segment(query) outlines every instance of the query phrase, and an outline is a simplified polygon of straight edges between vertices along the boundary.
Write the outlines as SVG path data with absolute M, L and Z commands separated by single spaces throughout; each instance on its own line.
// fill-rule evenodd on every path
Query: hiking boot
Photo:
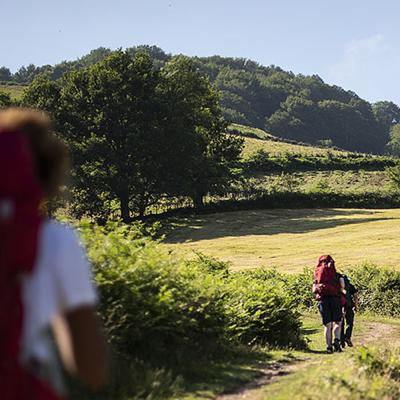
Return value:
M 346 337 L 345 341 L 348 347 L 353 347 L 353 343 L 352 343 L 351 339 L 347 339 Z
M 334 342 L 334 352 L 342 352 L 342 347 L 341 349 L 340 341 L 337 339 L 335 339 Z
M 334 350 L 332 346 L 328 346 L 327 349 L 327 354 L 332 354 Z
M 344 349 L 346 345 L 346 342 L 345 341 L 341 341 L 341 347 Z

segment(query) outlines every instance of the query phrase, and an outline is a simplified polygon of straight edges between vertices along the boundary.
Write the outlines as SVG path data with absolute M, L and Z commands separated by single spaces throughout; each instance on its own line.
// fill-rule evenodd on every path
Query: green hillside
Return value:
M 312 146 L 278 138 L 260 129 L 236 124 L 232 124 L 227 131 L 243 136 L 244 144 L 242 155 L 242 162 L 245 166 L 243 192 L 258 193 L 258 197 L 265 193 L 287 192 L 310 193 L 325 193 L 356 194 L 361 195 L 365 193 L 390 194 L 394 191 L 391 182 L 386 172 L 386 168 L 395 164 L 396 160 L 392 157 L 379 156 L 350 152 L 333 148 Z
M 211 82 L 219 93 L 224 117 L 229 121 L 268 130 L 279 137 L 316 144 L 322 141 L 328 141 L 334 145 L 348 150 L 381 153 L 392 147 L 386 147 L 391 139 L 391 130 L 400 120 L 400 108 L 390 101 L 382 101 L 372 104 L 361 98 L 355 92 L 333 85 L 326 84 L 317 74 L 307 76 L 291 72 L 274 65 L 264 66 L 248 59 L 213 56 L 211 57 L 185 57 L 191 62 L 193 69 L 198 71 Z M 103 60 L 112 53 L 111 49 L 100 47 L 73 61 L 64 61 L 55 65 L 36 66 L 32 64 L 21 68 L 13 74 L 8 70 L 8 81 L 20 84 L 29 84 L 39 74 L 44 73 L 52 80 L 57 80 L 67 72 L 87 67 Z M 151 56 L 155 69 L 162 69 L 171 61 L 185 56 L 168 54 L 158 47 L 145 45 L 126 48 L 127 52 L 132 55 L 145 51 Z

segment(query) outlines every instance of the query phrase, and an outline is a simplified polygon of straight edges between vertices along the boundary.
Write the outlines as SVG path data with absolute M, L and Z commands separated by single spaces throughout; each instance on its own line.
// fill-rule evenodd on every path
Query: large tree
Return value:
M 65 74 L 61 82 L 53 82 L 46 76 L 40 76 L 34 80 L 26 92 L 23 100 L 25 104 L 50 111 L 54 117 L 57 130 L 69 145 L 73 161 L 73 197 L 72 205 L 77 215 L 87 214 L 100 218 L 106 218 L 115 210 L 120 210 L 121 218 L 126 222 L 130 221 L 132 214 L 144 214 L 145 209 L 151 202 L 156 194 L 157 172 L 162 168 L 160 159 L 154 164 L 154 156 L 160 143 L 159 110 L 156 88 L 158 83 L 158 73 L 153 70 L 152 62 L 146 54 L 139 53 L 132 57 L 123 51 L 117 51 L 102 61 L 89 67 Z
M 101 209 L 106 210 L 112 208 L 114 200 L 118 201 L 122 219 L 127 222 L 135 212 L 142 215 L 154 196 L 158 177 L 156 169 L 162 166 L 151 163 L 159 145 L 163 145 L 159 141 L 160 132 L 156 90 L 158 79 L 150 59 L 145 53 L 139 53 L 133 58 L 128 54 L 118 50 L 101 62 L 89 68 L 66 75 L 61 93 L 62 111 L 61 118 L 64 122 L 64 134 L 71 146 L 75 159 L 75 183 L 77 191 L 86 201 L 86 205 L 97 204 L 96 211 Z
M 187 57 L 179 56 L 169 61 L 161 71 L 162 79 L 162 89 L 165 95 L 164 97 L 171 108 L 166 114 L 172 118 L 167 124 L 179 134 L 174 138 L 180 141 L 173 145 L 179 147 L 179 155 L 172 166 L 170 171 L 174 171 L 170 185 L 172 192 L 186 195 L 192 198 L 195 208 L 199 209 L 203 208 L 203 199 L 206 194 L 218 190 L 229 184 L 233 177 L 231 173 L 231 166 L 239 158 L 243 143 L 242 139 L 226 134 L 225 130 L 227 125 L 223 118 L 219 102 L 219 94 L 210 83 L 209 79 L 196 70 L 192 62 Z
M 55 119 L 57 129 L 70 146 L 73 158 L 75 206 L 76 212 L 105 218 L 118 208 L 123 221 L 129 221 L 133 215 L 143 215 L 149 206 L 157 203 L 162 197 L 190 196 L 197 207 L 202 207 L 204 194 L 230 183 L 230 165 L 240 155 L 241 141 L 224 133 L 225 123 L 222 119 L 218 96 L 207 79 L 201 76 L 186 58 L 179 58 L 166 65 L 161 71 L 155 70 L 150 58 L 146 53 L 138 52 L 133 56 L 127 52 L 117 51 L 93 66 L 66 74 L 61 83 L 51 81 L 48 77 L 40 76 L 31 84 L 24 97 L 25 103 L 51 111 Z

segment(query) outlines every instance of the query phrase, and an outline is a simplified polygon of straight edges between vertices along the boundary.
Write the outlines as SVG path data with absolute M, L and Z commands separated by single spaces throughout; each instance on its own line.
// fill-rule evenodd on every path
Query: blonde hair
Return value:
M 21 132 L 27 139 L 33 159 L 37 177 L 47 198 L 51 197 L 57 194 L 63 182 L 68 164 L 68 158 L 66 146 L 54 133 L 49 115 L 46 112 L 24 108 L 12 107 L 4 110 L 0 110 L 0 130 L 13 130 Z

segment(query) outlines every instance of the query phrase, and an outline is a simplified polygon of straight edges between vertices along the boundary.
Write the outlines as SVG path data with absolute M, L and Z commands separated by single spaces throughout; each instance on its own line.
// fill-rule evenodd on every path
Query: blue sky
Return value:
M 65 60 L 73 60 L 100 46 L 114 48 L 145 44 L 156 45 L 168 52 L 204 56 L 217 54 L 225 56 L 246 57 L 266 65 L 274 64 L 297 73 L 320 75 L 325 81 L 354 91 L 369 101 L 391 100 L 400 105 L 400 92 L 398 82 L 398 74 L 400 70 L 400 25 L 397 20 L 400 13 L 400 1 L 394 0 L 215 0 L 68 0 L 0 0 L 0 12 L 2 16 L 0 50 L 0 65 L 5 65 L 14 71 L 22 65 L 33 63 L 37 65 L 52 64 Z

